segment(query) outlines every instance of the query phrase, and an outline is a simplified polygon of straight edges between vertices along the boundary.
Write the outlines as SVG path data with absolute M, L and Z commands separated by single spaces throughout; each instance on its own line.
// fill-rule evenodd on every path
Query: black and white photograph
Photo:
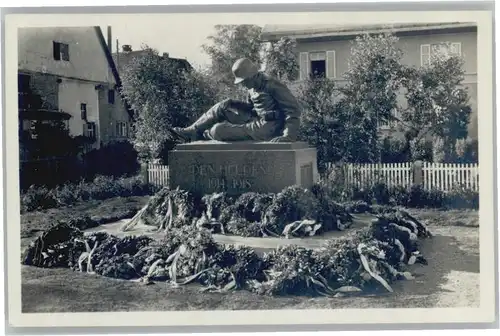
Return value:
M 12 18 L 5 40 L 11 50 L 6 56 L 6 83 L 6 174 L 8 230 L 9 315 L 19 326 L 65 326 L 93 324 L 136 325 L 126 314 L 151 312 L 157 324 L 177 324 L 154 313 L 187 312 L 178 324 L 216 323 L 206 313 L 219 312 L 217 323 L 251 324 L 259 321 L 238 313 L 282 314 L 278 323 L 318 323 L 320 310 L 328 323 L 375 323 L 375 318 L 396 319 L 401 323 L 466 321 L 494 322 L 495 307 L 493 171 L 492 15 L 488 12 L 451 12 L 385 13 L 368 15 L 312 13 L 310 19 L 300 13 L 189 13 L 100 16 L 70 14 L 53 20 L 34 15 L 33 21 Z M 113 322 L 91 317 L 75 317 L 87 313 L 118 313 Z M 420 316 L 397 311 L 401 309 L 426 309 Z

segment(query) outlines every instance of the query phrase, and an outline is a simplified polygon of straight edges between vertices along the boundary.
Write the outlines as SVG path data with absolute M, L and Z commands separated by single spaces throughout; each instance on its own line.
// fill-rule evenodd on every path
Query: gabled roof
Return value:
M 122 84 L 120 76 L 108 46 L 101 29 L 99 26 L 94 26 L 99 42 L 105 54 L 106 58 L 115 80 L 117 88 L 122 88 Z M 134 114 L 132 109 L 122 96 L 122 100 L 125 106 L 130 117 L 133 119 Z
M 282 37 L 293 37 L 297 39 L 305 39 L 310 38 L 344 36 L 360 35 L 366 33 L 401 32 L 414 32 L 439 29 L 462 28 L 470 28 L 477 27 L 477 23 L 463 22 L 447 22 L 441 23 L 406 23 L 384 24 L 356 25 L 330 24 L 300 25 L 264 25 L 261 38 L 265 41 L 277 40 Z

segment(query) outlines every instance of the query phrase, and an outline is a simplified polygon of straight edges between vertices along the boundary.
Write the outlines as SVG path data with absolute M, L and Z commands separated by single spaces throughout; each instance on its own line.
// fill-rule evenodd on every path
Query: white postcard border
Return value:
M 476 22 L 478 26 L 478 75 L 478 112 L 480 178 L 480 289 L 480 308 L 382 309 L 304 310 L 220 311 L 158 312 L 125 312 L 22 314 L 21 309 L 20 217 L 18 176 L 19 166 L 17 124 L 17 85 L 8 85 L 17 81 L 17 27 L 62 26 L 100 26 L 111 25 L 118 20 L 134 21 L 134 14 L 14 14 L 5 16 L 5 103 L 6 109 L 5 124 L 6 180 L 7 244 L 8 258 L 7 262 L 8 282 L 9 322 L 13 327 L 61 327 L 164 326 L 237 325 L 347 324 L 426 323 L 468 323 L 491 322 L 495 320 L 495 266 L 494 231 L 495 227 L 494 208 L 494 156 L 493 119 L 493 44 L 492 11 L 424 11 L 418 12 L 402 11 L 398 12 L 348 12 L 237 13 L 228 14 L 207 13 L 143 14 L 149 18 L 160 14 L 166 20 L 198 21 L 209 20 L 215 24 L 244 23 L 269 24 L 300 24 L 343 23 L 356 24 L 402 22 Z

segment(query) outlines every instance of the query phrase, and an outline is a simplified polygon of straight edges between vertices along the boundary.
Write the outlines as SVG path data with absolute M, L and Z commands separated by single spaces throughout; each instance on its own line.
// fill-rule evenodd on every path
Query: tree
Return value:
M 403 82 L 406 92 L 407 108 L 400 109 L 401 121 L 400 126 L 405 133 L 407 141 L 411 143 L 421 143 L 425 138 L 432 137 L 436 148 L 434 148 L 435 160 L 450 162 L 456 160 L 456 146 L 457 140 L 467 138 L 467 129 L 471 112 L 467 90 L 461 84 L 464 76 L 463 63 L 461 57 L 443 53 L 433 53 L 430 66 L 418 68 L 408 67 L 404 70 Z
M 381 155 L 380 154 L 381 163 L 399 163 L 408 162 L 410 159 L 406 141 L 394 136 L 390 135 L 380 139 Z
M 302 120 L 302 137 L 317 148 L 320 167 L 326 162 L 355 162 L 359 163 L 374 162 L 380 159 L 380 148 L 378 130 L 379 121 L 390 120 L 392 116 L 392 110 L 397 106 L 396 99 L 399 82 L 401 51 L 394 46 L 398 39 L 388 34 L 375 36 L 367 35 L 358 37 L 352 44 L 349 70 L 344 74 L 347 84 L 337 87 L 332 79 L 312 77 L 306 82 L 301 92 L 301 99 L 305 108 Z
M 351 137 L 353 142 L 356 142 L 359 156 L 353 156 L 364 162 L 374 162 L 380 160 L 380 146 L 378 129 L 380 123 L 393 120 L 393 112 L 397 106 L 397 94 L 401 85 L 400 81 L 402 52 L 396 45 L 398 38 L 389 33 L 387 34 L 358 36 L 352 44 L 348 70 L 343 77 L 348 83 L 340 89 L 342 93 L 345 107 L 351 117 L 350 124 L 363 130 L 356 133 L 359 138 Z
M 348 84 L 340 90 L 352 101 L 359 102 L 359 107 L 364 110 L 368 118 L 379 121 L 391 121 L 393 118 L 393 111 L 397 106 L 397 95 L 398 91 L 401 86 L 401 61 L 403 54 L 402 50 L 397 47 L 398 38 L 390 33 L 375 35 L 366 34 L 362 36 L 358 36 L 352 43 L 348 71 L 343 75 Z
M 177 63 L 173 62 L 168 58 L 161 57 L 157 51 L 146 46 L 144 47 L 145 55 L 134 58 L 124 71 L 122 78 L 122 93 L 134 112 L 136 121 L 133 127 L 133 143 L 141 159 L 165 159 L 167 151 L 173 148 L 174 144 L 170 139 L 170 129 L 175 126 L 184 127 L 190 124 L 202 113 L 215 103 L 214 98 L 214 92 L 204 76 L 196 71 L 189 71 L 178 67 Z
M 398 38 L 389 33 L 377 35 L 366 35 L 357 37 L 352 46 L 349 68 L 344 77 L 348 84 L 340 89 L 346 101 L 354 124 L 362 125 L 368 136 L 361 141 L 357 139 L 363 160 L 375 161 L 380 159 L 382 142 L 378 140 L 378 125 L 382 122 L 398 121 L 398 127 L 405 135 L 407 153 L 401 155 L 410 157 L 414 160 L 419 159 L 429 160 L 433 157 L 438 160 L 451 161 L 456 159 L 456 141 L 467 137 L 467 127 L 471 111 L 468 101 L 467 91 L 461 85 L 464 72 L 462 59 L 450 53 L 451 45 L 446 43 L 432 52 L 429 66 L 419 68 L 402 64 L 403 51 L 397 47 Z M 398 103 L 398 94 L 403 93 L 407 104 Z M 433 138 L 434 150 L 429 149 L 429 138 Z
M 344 133 L 346 129 L 345 124 L 347 121 L 344 114 L 335 112 L 342 112 L 342 110 L 338 110 L 335 100 L 336 88 L 335 82 L 326 78 L 324 79 L 310 79 L 300 88 L 299 99 L 304 108 L 301 118 L 299 134 L 299 138 L 303 141 L 307 142 L 316 148 L 318 157 L 318 167 L 322 172 L 326 167 L 326 163 L 342 161 L 347 156 L 345 153 L 346 149 L 344 140 L 345 138 Z
M 284 37 L 277 41 L 270 43 L 264 57 L 267 73 L 283 81 L 293 81 L 298 78 L 299 70 L 299 66 L 296 48 L 297 44 L 295 39 L 288 38 Z
M 211 43 L 202 45 L 202 49 L 211 58 L 211 65 L 208 71 L 216 85 L 226 90 L 231 89 L 229 95 L 241 96 L 241 92 L 238 92 L 238 88 L 234 84 L 234 78 L 231 70 L 234 63 L 237 59 L 245 57 L 248 58 L 260 66 L 262 63 L 261 54 L 263 50 L 263 46 L 260 37 L 262 28 L 255 25 L 215 25 L 215 35 L 211 35 L 207 38 Z
M 457 149 L 457 161 L 461 163 L 478 163 L 478 143 L 477 139 L 467 138 L 458 140 L 456 145 Z
M 359 109 L 354 109 L 351 103 L 341 92 L 333 80 L 328 78 L 309 78 L 301 88 L 299 97 L 304 109 L 301 116 L 300 139 L 309 143 L 317 149 L 319 170 L 322 171 L 326 168 L 328 163 L 369 162 L 373 159 L 370 142 L 372 125 L 366 122 L 366 118 L 361 114 Z

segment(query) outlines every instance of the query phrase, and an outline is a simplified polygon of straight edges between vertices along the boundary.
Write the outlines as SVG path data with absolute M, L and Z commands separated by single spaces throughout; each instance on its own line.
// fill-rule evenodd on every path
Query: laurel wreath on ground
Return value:
M 313 192 L 296 187 L 291 187 L 276 195 L 249 193 L 233 199 L 222 193 L 207 195 L 199 199 L 180 189 L 160 191 L 123 229 L 129 230 L 140 221 L 155 225 L 165 234 L 162 239 L 154 240 L 146 236 L 128 236 L 121 238 L 102 232 L 85 233 L 67 223 L 58 223 L 35 240 L 23 253 L 23 264 L 41 267 L 68 267 L 80 272 L 96 273 L 104 276 L 135 281 L 146 284 L 162 281 L 172 286 L 182 286 L 197 281 L 205 291 L 225 291 L 244 289 L 260 294 L 277 295 L 295 294 L 336 296 L 365 294 L 374 291 L 392 292 L 391 283 L 397 280 L 411 280 L 413 276 L 407 269 L 408 265 L 428 263 L 419 250 L 419 241 L 432 236 L 425 225 L 401 209 L 346 205 L 318 198 Z M 373 212 L 374 218 L 369 227 L 347 233 L 345 237 L 329 240 L 320 249 L 310 249 L 294 245 L 279 247 L 271 252 L 261 255 L 251 248 L 243 246 L 228 246 L 216 243 L 212 233 L 258 236 L 272 235 L 286 237 L 299 237 L 316 235 L 329 230 L 346 230 L 355 216 L 345 209 Z

